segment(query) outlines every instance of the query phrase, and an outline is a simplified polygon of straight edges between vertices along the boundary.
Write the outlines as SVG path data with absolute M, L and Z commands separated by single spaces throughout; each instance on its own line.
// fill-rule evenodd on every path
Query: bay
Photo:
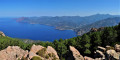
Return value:
M 64 39 L 72 38 L 77 36 L 75 32 L 71 30 L 59 30 L 55 29 L 55 27 L 48 26 L 46 25 L 34 24 L 22 23 L 16 22 L 16 20 L 12 18 L 0 18 L 0 31 L 2 31 L 8 36 L 13 38 L 28 39 L 36 40 L 45 41 L 50 41 L 51 42 L 57 39 L 57 40 L 61 38 Z

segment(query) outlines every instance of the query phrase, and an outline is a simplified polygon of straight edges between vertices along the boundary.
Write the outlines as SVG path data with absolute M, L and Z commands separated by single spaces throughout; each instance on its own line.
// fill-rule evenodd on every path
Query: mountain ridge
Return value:
M 41 17 L 25 17 L 17 18 L 16 21 L 22 23 L 38 24 L 41 24 L 55 27 L 55 29 L 62 30 L 73 30 L 78 34 L 76 35 L 81 35 L 89 31 L 91 29 L 89 29 L 86 31 L 84 32 L 82 29 L 83 32 L 83 33 L 80 31 L 77 30 L 81 30 L 81 28 L 85 29 L 83 28 L 86 27 L 92 24 L 93 24 L 98 21 L 99 23 L 99 21 L 103 21 L 105 19 L 109 18 L 120 17 L 120 15 L 116 15 L 104 14 L 96 14 L 94 15 L 86 16 L 82 17 L 78 16 L 58 16 L 52 17 L 48 16 L 47 18 L 47 16 Z M 115 26 L 113 25 L 112 25 L 110 26 Z M 116 24 L 118 24 L 117 22 Z M 102 27 L 101 25 L 100 27 Z M 109 21 L 108 22 L 109 24 Z
M 77 35 L 81 35 L 90 31 L 91 28 L 97 28 L 104 27 L 108 27 L 117 25 L 120 21 L 120 17 L 116 17 L 112 18 L 109 18 L 98 21 L 95 22 L 91 24 L 86 25 L 80 28 L 77 28 L 73 31 L 77 32 Z

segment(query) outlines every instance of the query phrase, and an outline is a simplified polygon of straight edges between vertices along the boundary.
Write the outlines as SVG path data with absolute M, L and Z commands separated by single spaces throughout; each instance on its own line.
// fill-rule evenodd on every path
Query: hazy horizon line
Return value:
M 96 14 L 100 15 L 120 15 L 120 14 L 111 14 L 107 13 L 105 14 L 101 13 L 97 13 L 95 14 L 85 15 L 84 16 L 80 15 L 56 15 L 54 16 L 50 15 L 52 16 L 48 15 L 44 16 L 45 15 L 41 16 L 43 15 L 39 16 L 0 16 L 0 18 L 6 18 L 19 17 L 60 17 L 69 16 L 73 16 L 86 17 L 87 16 L 98 15 Z

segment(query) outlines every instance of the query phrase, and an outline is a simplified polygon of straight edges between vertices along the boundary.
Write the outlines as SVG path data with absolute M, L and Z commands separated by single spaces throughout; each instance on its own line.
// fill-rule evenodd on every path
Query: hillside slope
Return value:
M 91 28 L 95 28 L 106 27 L 113 26 L 117 25 L 120 21 L 120 17 L 116 17 L 112 18 L 109 18 L 101 20 L 91 24 L 83 26 L 84 27 L 74 29 L 75 31 L 76 33 L 77 31 L 77 35 L 81 35 L 90 31 Z

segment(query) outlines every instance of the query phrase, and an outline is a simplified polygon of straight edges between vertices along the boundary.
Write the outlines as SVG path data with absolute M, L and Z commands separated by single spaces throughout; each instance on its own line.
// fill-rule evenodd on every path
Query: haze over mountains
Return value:
M 94 15 L 82 17 L 78 16 L 58 16 L 52 17 L 48 16 L 36 17 L 25 17 L 17 18 L 17 21 L 23 23 L 38 24 L 40 24 L 52 26 L 56 27 L 56 29 L 63 30 L 73 30 L 79 35 L 81 35 L 87 32 L 92 28 L 98 28 L 108 26 L 112 26 L 117 25 L 120 21 L 120 17 L 119 19 L 120 15 L 116 15 L 104 14 L 96 14 Z
M 74 31 L 77 32 L 78 35 L 81 35 L 85 33 L 90 31 L 92 27 L 93 28 L 107 27 L 114 26 L 118 24 L 119 22 L 120 24 L 120 17 L 115 17 L 113 18 L 109 18 L 97 21 L 91 24 L 86 25 L 75 29 Z

